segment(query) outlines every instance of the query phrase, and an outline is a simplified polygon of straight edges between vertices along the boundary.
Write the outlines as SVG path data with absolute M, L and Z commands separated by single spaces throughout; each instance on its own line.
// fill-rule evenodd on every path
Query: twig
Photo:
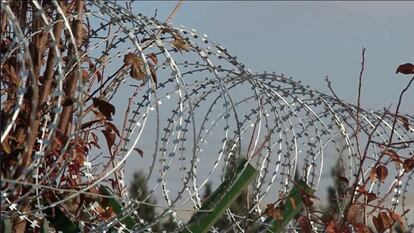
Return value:
M 357 147 L 357 151 L 360 158 L 361 160 L 361 155 L 359 141 L 359 137 L 360 123 L 359 125 L 360 119 L 359 121 L 360 114 L 361 108 L 360 110 L 361 103 L 361 99 L 362 81 L 365 64 L 365 48 L 362 48 L 362 55 L 361 68 L 358 80 L 358 91 L 356 116 L 357 126 L 355 134 L 356 143 Z
M 404 94 L 409 88 L 414 80 L 414 76 L 413 76 L 407 85 L 402 91 L 400 94 L 397 107 L 395 112 L 394 119 L 391 131 L 390 137 L 388 142 L 388 146 L 392 144 L 392 140 L 394 133 L 395 126 L 397 121 L 397 118 L 400 106 L 401 106 L 402 99 Z

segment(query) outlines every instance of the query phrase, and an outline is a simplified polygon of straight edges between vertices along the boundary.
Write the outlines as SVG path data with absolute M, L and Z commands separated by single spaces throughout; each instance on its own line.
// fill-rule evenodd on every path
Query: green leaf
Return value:
M 107 199 L 107 207 L 111 207 L 113 211 L 117 214 L 121 214 L 123 211 L 122 212 L 123 207 L 122 205 L 117 199 L 113 198 L 104 198 Z M 136 221 L 130 216 L 128 216 L 122 219 L 124 220 L 120 221 L 130 230 L 132 229 L 135 224 L 136 226 Z M 109 196 L 113 196 L 113 195 L 109 188 L 105 186 L 101 185 L 99 189 L 101 194 L 104 195 Z
M 245 160 L 240 162 L 240 163 L 237 169 L 235 179 L 223 182 L 209 198 L 205 200 L 200 210 L 208 210 L 206 211 L 200 211 L 195 214 L 190 220 L 187 228 L 187 232 L 198 233 L 203 233 L 208 232 L 211 228 L 229 207 L 232 203 L 255 177 L 258 171 Z
M 44 218 L 43 221 L 41 228 L 41 232 L 44 233 L 48 233 L 50 232 L 49 228 L 49 224 L 46 218 Z
M 12 225 L 10 219 L 1 219 L 2 232 L 7 233 L 11 233 L 12 231 Z

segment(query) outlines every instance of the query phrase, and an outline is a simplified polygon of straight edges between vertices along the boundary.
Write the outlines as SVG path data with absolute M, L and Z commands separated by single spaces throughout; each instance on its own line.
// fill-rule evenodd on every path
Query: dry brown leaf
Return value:
M 403 163 L 403 167 L 406 172 L 409 172 L 414 169 L 414 158 L 409 159 L 411 158 L 407 159 L 405 159 Z
M 149 64 L 149 66 L 153 82 L 155 83 L 155 86 L 157 86 L 157 76 L 156 71 L 153 64 Z
M 104 116 L 99 110 L 92 109 L 92 111 L 94 114 L 96 119 L 104 121 L 105 120 L 106 120 L 105 114 Z
M 331 220 L 331 222 L 330 220 L 327 224 L 326 231 L 324 232 L 329 233 L 338 233 L 337 229 L 336 224 L 335 222 Z
M 89 143 L 95 146 L 100 149 L 100 147 L 98 141 L 98 137 L 94 132 L 90 132 L 90 133 L 92 136 L 92 141 L 89 141 Z
M 103 100 L 101 100 L 97 98 L 93 98 L 93 106 L 98 108 L 98 109 L 108 120 L 112 120 L 112 115 L 116 114 L 115 113 L 115 107 L 111 104 L 110 103 Z
M 104 131 L 103 129 L 102 132 L 104 135 L 107 142 L 108 148 L 110 155 L 112 155 L 112 146 L 114 145 L 116 137 L 116 133 L 111 129 L 107 127 Z
M 373 167 L 370 172 L 370 179 L 371 183 L 374 183 L 376 180 L 376 171 Z
M 124 60 L 125 65 L 131 66 L 130 75 L 133 78 L 137 80 L 145 80 L 146 75 L 144 67 L 144 62 L 141 57 L 138 56 L 138 55 L 131 53 L 129 53 L 125 55 Z
M 121 137 L 120 133 L 117 127 L 112 123 L 108 121 L 105 122 L 105 123 L 107 127 L 108 127 L 114 131 L 119 137 Z
M 376 199 L 377 199 L 377 195 L 375 193 L 371 192 L 366 195 L 367 197 L 367 203 L 368 203 Z
M 106 211 L 100 213 L 100 217 L 105 220 L 110 220 L 111 218 L 116 216 L 115 212 L 113 211 L 112 207 L 108 207 Z
M 8 113 L 6 112 L 10 112 L 15 103 L 15 100 L 11 99 L 9 100 L 5 100 L 2 105 L 2 108 L 3 112 Z
M 378 219 L 380 219 L 380 221 L 381 221 L 384 228 L 385 229 L 387 229 L 391 227 L 392 225 L 392 221 L 390 217 L 389 217 L 387 212 L 380 212 L 378 215 Z
M 356 191 L 362 194 L 366 195 L 370 194 L 369 193 L 363 186 L 359 185 L 358 184 L 357 189 Z
M 135 151 L 138 152 L 141 157 L 143 157 L 144 153 L 142 149 L 138 148 L 134 148 Z
M 84 149 L 85 147 L 82 145 L 85 144 L 81 141 L 80 141 L 73 143 L 76 145 L 74 151 L 74 161 L 77 166 L 83 166 L 85 159 L 85 155 L 86 153 Z
M 347 214 L 347 221 L 352 224 L 362 224 L 364 220 L 363 215 L 364 217 L 364 211 L 365 209 L 363 205 L 359 203 L 355 203 L 350 206 L 350 207 Z
M 99 82 L 103 79 L 102 73 L 98 70 L 96 70 L 95 73 Z
M 410 124 L 408 118 L 404 116 L 398 116 L 399 119 L 403 125 L 403 127 L 407 130 L 411 129 L 410 128 Z
M 378 233 L 383 233 L 385 230 L 382 223 L 380 219 L 375 216 L 372 216 L 372 219 L 374 226 Z
M 177 48 L 181 53 L 183 49 L 184 50 L 188 52 L 190 48 L 190 46 L 185 40 L 180 37 L 174 37 L 174 40 L 170 43 L 176 48 Z
M 363 224 L 353 224 L 354 229 L 356 233 L 371 233 L 370 229 L 365 225 Z
M 386 149 L 385 151 L 384 149 L 384 154 L 389 156 L 392 161 L 401 163 L 401 161 L 399 157 L 400 157 L 394 150 L 390 149 Z
M 307 233 L 311 233 L 312 231 L 312 226 L 310 224 L 309 219 L 305 216 L 301 215 L 298 219 L 299 220 L 297 220 L 301 229 L 301 232 Z
M 12 84 L 16 86 L 18 86 L 20 82 L 20 78 L 19 78 L 13 65 L 12 62 L 8 61 L 4 63 L 2 67 L 2 81 L 5 80 L 6 80 Z M 4 76 L 4 80 L 3 78 Z
M 91 126 L 96 123 L 102 121 L 100 120 L 91 120 L 93 121 L 86 122 L 81 125 L 81 129 L 89 128 Z
M 89 64 L 89 69 L 95 72 L 93 73 L 96 75 L 99 82 L 102 80 L 102 72 L 101 74 L 100 70 L 97 70 L 95 64 L 94 64 L 91 62 L 87 63 Z
M 155 65 L 158 64 L 158 59 L 156 54 L 155 53 L 151 53 L 147 55 L 148 58 L 152 60 L 152 61 Z
M 388 170 L 385 166 L 381 165 L 378 165 L 376 169 L 376 174 L 377 178 L 381 181 L 379 182 L 384 182 L 384 181 L 388 175 Z
M 406 64 L 399 65 L 396 71 L 396 73 L 409 74 L 414 74 L 414 65 L 410 63 L 404 63 Z

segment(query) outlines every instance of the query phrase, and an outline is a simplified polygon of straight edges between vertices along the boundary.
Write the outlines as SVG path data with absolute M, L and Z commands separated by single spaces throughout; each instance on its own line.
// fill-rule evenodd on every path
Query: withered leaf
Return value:
M 6 80 L 14 85 L 18 86 L 20 82 L 20 78 L 19 78 L 15 69 L 14 66 L 10 60 L 6 61 L 2 67 L 2 71 L 4 76 L 4 80 Z M 3 82 L 3 77 L 2 80 Z
M 327 227 L 325 232 L 328 233 L 337 233 L 336 224 L 335 222 L 331 220 L 331 222 L 330 220 L 327 224 Z
M 414 169 L 414 158 L 407 158 L 409 159 L 405 159 L 403 163 L 403 167 L 406 172 L 409 172 Z
M 375 216 L 372 216 L 372 220 L 376 230 L 377 230 L 378 233 L 383 233 L 385 230 L 382 223 L 380 219 Z
M 376 179 L 376 171 L 373 167 L 370 172 L 370 179 L 371 183 L 374 183 Z
M 146 56 L 150 59 L 151 59 L 154 64 L 158 64 L 158 59 L 156 54 L 155 53 L 151 53 Z
M 414 74 L 414 65 L 410 63 L 407 63 L 399 65 L 396 71 L 396 73 L 409 74 Z
M 153 64 L 149 64 L 149 66 L 153 82 L 155 83 L 155 86 L 157 86 L 157 76 L 156 71 Z
M 100 149 L 100 147 L 98 143 L 98 137 L 94 132 L 90 132 L 90 133 L 92 136 L 92 141 L 88 142 L 91 144 L 95 146 Z
M 381 165 L 378 165 L 376 169 L 376 174 L 377 178 L 381 181 L 379 182 L 384 182 L 384 181 L 386 178 L 388 174 L 388 170 L 385 166 Z
M 85 159 L 86 150 L 85 152 L 84 142 L 82 141 L 76 141 L 74 142 L 75 146 L 74 151 L 74 163 L 78 166 L 83 166 Z
M 357 189 L 356 191 L 362 194 L 367 195 L 368 195 L 369 192 L 363 187 L 364 186 L 359 185 L 358 184 Z
M 92 109 L 92 111 L 94 114 L 97 120 L 98 119 L 103 121 L 107 119 L 106 118 L 99 110 Z
M 99 99 L 94 97 L 93 100 L 93 106 L 98 108 L 98 109 L 108 120 L 112 120 L 112 115 L 116 114 L 115 113 L 115 107 L 111 104 L 108 102 Z
M 98 70 L 96 70 L 95 73 L 99 82 L 103 79 L 102 73 Z
M 378 214 L 378 218 L 382 224 L 385 230 L 386 229 L 387 229 L 391 227 L 392 223 L 391 218 L 389 217 L 387 212 L 383 212 L 383 211 Z
M 108 207 L 106 211 L 100 213 L 100 217 L 105 220 L 109 220 L 116 215 L 113 210 L 112 207 Z
M 371 192 L 366 195 L 367 197 L 367 203 L 368 203 L 376 199 L 377 199 L 377 197 L 375 193 Z
M 125 55 L 124 60 L 125 65 L 131 66 L 130 75 L 133 78 L 137 80 L 145 80 L 146 73 L 145 72 L 144 66 L 144 62 L 141 57 L 133 53 L 129 53 Z
M 141 72 L 143 71 L 136 66 L 131 66 L 130 76 L 135 79 L 138 80 L 145 80 L 145 72 Z
M 354 224 L 358 224 L 363 223 L 363 219 L 364 211 L 365 209 L 363 205 L 358 203 L 355 203 L 351 205 L 348 211 L 346 219 L 349 223 Z
M 302 194 L 302 198 L 303 204 L 307 207 L 311 207 L 313 205 L 313 201 L 312 201 L 310 196 L 305 194 L 305 193 Z
M 102 132 L 104 135 L 107 142 L 108 148 L 110 155 L 112 155 L 112 146 L 114 145 L 116 137 L 116 133 L 111 129 L 107 127 L 104 131 L 103 129 Z
M 138 148 L 134 148 L 135 151 L 138 152 L 141 157 L 143 157 L 144 153 L 142 149 Z
M 309 219 L 305 216 L 301 215 L 298 219 L 299 220 L 297 220 L 301 229 L 301 232 L 308 233 L 314 232 L 312 230 L 312 226 L 310 224 Z
M 9 100 L 5 100 L 3 103 L 2 108 L 3 112 L 10 112 L 13 106 L 14 106 L 15 100 L 11 99 Z
M 410 124 L 408 118 L 404 116 L 398 116 L 399 120 L 402 122 L 403 126 L 406 130 L 409 130 L 410 128 Z
M 166 33 L 173 34 L 173 32 L 170 28 L 166 27 L 164 27 L 161 29 L 161 33 L 164 34 Z
M 96 75 L 99 82 L 102 80 L 102 72 L 101 74 L 100 70 L 96 70 L 96 68 L 95 64 L 94 64 L 91 62 L 87 63 L 89 64 L 89 69 L 95 72 L 93 73 Z
M 117 127 L 112 123 L 108 121 L 105 122 L 105 123 L 107 127 L 108 127 L 114 131 L 119 137 L 121 137 L 120 134 L 120 133 Z
M 353 224 L 354 229 L 356 233 L 371 233 L 371 231 L 366 225 L 362 224 Z
M 81 125 L 81 129 L 89 128 L 89 127 L 98 122 L 100 122 L 100 120 L 91 120 L 93 121 L 86 122 Z
M 176 36 L 175 36 L 173 41 L 170 43 L 176 48 L 181 52 L 183 51 L 181 50 L 189 51 L 190 47 L 190 46 L 183 38 Z
M 384 154 L 389 156 L 391 160 L 395 162 L 398 166 L 402 164 L 402 160 L 401 162 L 400 157 L 394 150 L 390 149 L 386 149 L 385 151 L 384 149 Z

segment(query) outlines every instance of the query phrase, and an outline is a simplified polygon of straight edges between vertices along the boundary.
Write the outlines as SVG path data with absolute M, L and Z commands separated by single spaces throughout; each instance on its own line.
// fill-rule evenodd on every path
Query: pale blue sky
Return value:
M 395 73 L 397 65 L 408 62 L 414 63 L 414 2 L 301 2 L 297 1 L 289 2 L 270 1 L 259 2 L 185 1 L 172 23 L 177 26 L 184 25 L 188 28 L 194 28 L 201 34 L 208 34 L 210 40 L 218 42 L 225 47 L 251 70 L 259 72 L 267 71 L 285 74 L 303 82 L 320 91 L 330 93 L 323 78 L 328 74 L 338 95 L 346 100 L 355 102 L 357 94 L 357 81 L 360 69 L 361 55 L 361 48 L 366 46 L 366 62 L 363 86 L 362 104 L 367 108 L 380 109 L 391 104 L 395 107 L 400 92 L 408 82 L 410 77 Z M 170 14 L 177 1 L 135 1 L 134 11 L 151 17 L 158 8 L 158 19 L 163 21 Z M 143 137 L 140 145 L 146 152 L 144 158 L 132 157 L 127 164 L 127 175 L 140 168 L 146 170 L 148 166 L 147 160 L 151 160 L 152 142 L 148 137 Z M 414 86 L 407 94 L 401 110 L 414 115 Z M 170 179 L 177 179 L 179 175 L 170 177 Z M 204 164 L 206 170 L 210 170 L 209 166 Z M 329 173 L 328 167 L 324 172 Z
M 361 47 L 366 47 L 366 69 L 364 81 L 363 106 L 370 108 L 381 108 L 394 102 L 394 107 L 400 91 L 408 81 L 409 77 L 395 74 L 396 67 L 402 63 L 414 63 L 414 2 L 356 2 L 311 2 L 249 1 L 238 2 L 204 1 L 185 1 L 173 22 L 176 25 L 184 25 L 189 28 L 195 28 L 198 32 L 208 34 L 209 38 L 220 43 L 234 54 L 248 67 L 257 72 L 272 71 L 290 76 L 307 84 L 316 89 L 327 92 L 324 76 L 328 75 L 332 81 L 338 95 L 349 101 L 356 100 L 357 80 L 360 68 Z M 155 9 L 158 9 L 158 19 L 164 20 L 175 6 L 175 1 L 139 1 L 134 4 L 136 10 L 147 15 L 153 15 Z M 414 115 L 414 91 L 412 87 L 401 109 Z

